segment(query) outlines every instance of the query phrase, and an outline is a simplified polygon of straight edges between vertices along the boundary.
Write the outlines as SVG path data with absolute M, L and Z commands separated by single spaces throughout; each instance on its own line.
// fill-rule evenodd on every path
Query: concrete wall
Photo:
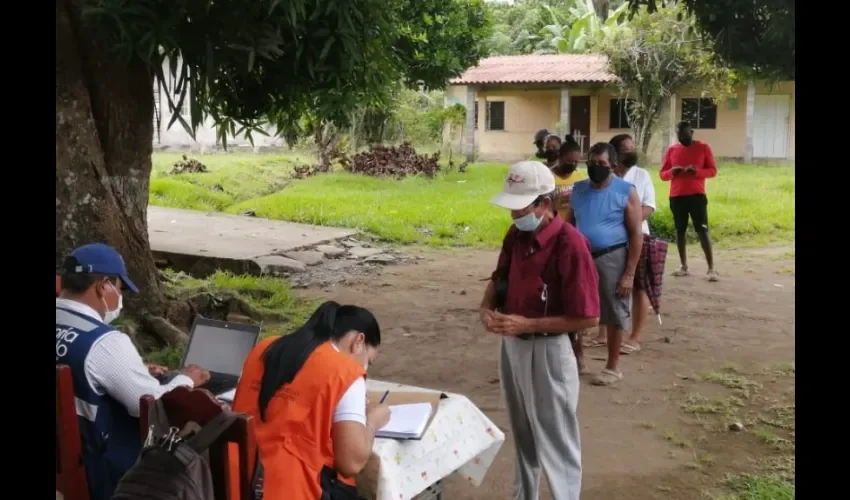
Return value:
M 479 107 L 478 128 L 475 134 L 475 144 L 478 156 L 482 160 L 514 161 L 526 158 L 534 152 L 532 141 L 534 133 L 542 127 L 554 131 L 559 118 L 560 102 L 560 91 L 556 89 L 537 89 L 529 88 L 513 90 L 507 89 L 489 90 L 485 87 L 478 90 L 477 99 Z M 695 138 L 710 144 L 716 157 L 744 158 L 746 131 L 747 85 L 741 85 L 731 99 L 718 103 L 716 129 L 695 129 Z M 591 95 L 590 143 L 609 141 L 614 135 L 632 132 L 628 129 L 611 129 L 609 121 L 609 111 L 611 100 L 619 97 L 619 90 L 612 88 L 570 88 L 571 96 Z M 756 94 L 777 94 L 788 95 L 791 100 L 787 151 L 789 160 L 795 159 L 795 107 L 796 95 L 794 82 L 784 82 L 772 85 L 756 83 Z M 485 131 L 485 112 L 487 100 L 505 101 L 505 131 Z M 683 90 L 676 96 L 673 116 L 676 122 L 681 120 L 681 99 L 701 97 L 702 92 L 697 88 Z M 465 104 L 466 86 L 450 86 L 445 96 L 448 104 Z M 652 163 L 660 162 L 663 133 L 659 129 L 653 136 L 649 153 Z M 455 131 L 454 143 L 460 140 L 459 131 Z M 668 113 L 661 119 L 669 121 Z
M 161 119 L 158 135 L 155 127 L 153 142 L 155 150 L 175 149 L 180 150 L 211 150 L 220 148 L 216 140 L 216 129 L 213 122 L 209 119 L 196 130 L 195 140 L 185 130 L 179 121 L 175 121 L 169 129 L 168 127 L 174 113 L 170 113 L 168 100 L 165 95 L 158 96 L 157 87 L 155 83 L 154 91 L 155 103 L 161 114 Z M 266 131 L 270 136 L 253 134 L 254 148 L 271 149 L 285 148 L 285 142 L 282 138 L 276 137 L 276 130 L 272 127 L 266 127 Z M 236 137 L 228 137 L 228 148 L 243 149 L 251 145 L 242 133 Z M 185 120 L 189 122 L 190 105 L 185 101 L 182 111 Z M 167 60 L 163 65 L 163 72 L 168 79 L 169 65 Z M 172 100 L 176 106 L 179 95 L 172 95 Z M 173 82 L 167 82 L 166 86 L 173 92 Z

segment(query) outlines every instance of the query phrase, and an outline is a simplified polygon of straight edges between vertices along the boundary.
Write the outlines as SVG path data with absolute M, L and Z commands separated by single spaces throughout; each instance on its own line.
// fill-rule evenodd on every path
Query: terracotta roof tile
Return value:
M 510 83 L 581 83 L 585 82 L 604 83 L 616 81 L 616 77 L 607 70 L 606 58 L 600 55 L 584 54 L 563 54 L 561 55 L 533 55 L 492 57 L 481 60 L 478 66 L 467 69 L 465 73 L 459 77 L 450 81 L 452 85 Z

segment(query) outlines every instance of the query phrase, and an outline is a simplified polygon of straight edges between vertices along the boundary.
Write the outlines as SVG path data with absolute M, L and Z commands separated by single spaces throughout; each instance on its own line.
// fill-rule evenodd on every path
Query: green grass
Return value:
M 773 474 L 742 474 L 730 478 L 725 482 L 725 486 L 734 492 L 717 498 L 717 500 L 793 500 L 795 497 L 795 486 L 779 475 Z
M 342 173 L 327 174 L 293 182 L 283 190 L 291 165 L 310 159 L 279 155 L 227 154 L 195 156 L 209 167 L 210 173 L 173 175 L 164 174 L 180 155 L 157 153 L 154 157 L 155 168 L 151 184 L 151 203 L 155 205 L 236 213 L 252 209 L 261 217 L 324 225 L 356 228 L 388 241 L 400 243 L 422 243 L 434 246 L 498 246 L 510 222 L 507 211 L 489 205 L 489 199 L 501 189 L 509 165 L 488 163 L 470 165 L 466 173 L 446 173 L 435 178 L 381 179 Z M 719 245 L 730 246 L 760 245 L 790 242 L 794 237 L 794 199 L 795 179 L 793 166 L 754 166 L 727 163 L 721 165 L 719 177 L 708 181 L 709 211 L 713 237 Z M 668 203 L 669 183 L 660 182 L 656 168 L 651 168 L 657 195 L 658 209 L 649 221 L 654 233 L 668 239 L 673 238 L 673 225 Z
M 730 436 L 729 424 L 738 422 L 743 425 L 736 438 L 728 438 L 741 442 L 751 435 L 749 452 L 754 456 L 746 461 L 723 459 L 724 465 L 735 467 L 736 473 L 727 476 L 715 486 L 716 491 L 705 493 L 711 500 L 792 500 L 795 494 L 795 409 L 793 398 L 777 387 L 793 387 L 795 368 L 793 362 L 769 367 L 749 373 L 734 365 L 727 365 L 719 370 L 699 373 L 687 379 L 715 387 L 713 393 L 720 389 L 721 394 L 710 399 L 692 392 L 687 394 L 681 404 L 682 411 L 694 418 L 693 422 L 699 424 L 702 431 Z M 707 436 L 701 443 L 722 454 L 724 444 L 713 444 L 715 440 Z M 664 438 L 676 445 L 676 441 L 666 434 Z
M 198 210 L 221 211 L 242 201 L 260 197 L 280 190 L 284 188 L 294 164 L 310 162 L 310 158 L 292 155 L 214 154 L 198 155 L 187 155 L 198 160 L 208 167 L 209 172 L 172 175 L 167 174 L 175 163 L 183 158 L 181 153 L 154 153 L 153 158 L 153 171 L 150 190 L 150 202 L 155 205 Z

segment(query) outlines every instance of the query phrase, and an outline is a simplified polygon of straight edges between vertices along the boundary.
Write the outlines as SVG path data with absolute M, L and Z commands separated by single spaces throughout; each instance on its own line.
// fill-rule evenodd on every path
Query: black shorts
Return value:
M 708 232 L 707 199 L 706 194 L 689 195 L 673 197 L 669 199 L 670 208 L 673 215 L 675 230 L 679 233 L 685 232 L 687 228 L 689 217 L 692 222 L 694 228 L 697 233 Z

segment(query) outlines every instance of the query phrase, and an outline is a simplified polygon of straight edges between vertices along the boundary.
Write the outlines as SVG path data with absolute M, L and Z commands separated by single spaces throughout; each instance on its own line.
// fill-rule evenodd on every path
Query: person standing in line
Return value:
M 562 144 L 562 140 L 558 135 L 550 134 L 545 138 L 544 142 L 543 155 L 542 159 L 548 168 L 553 169 L 558 166 L 560 157 L 560 149 Z
M 705 179 L 716 177 L 717 169 L 711 147 L 707 144 L 693 139 L 693 131 L 689 121 L 682 121 L 677 124 L 676 131 L 678 143 L 669 147 L 663 158 L 660 174 L 662 180 L 671 182 L 669 201 L 676 233 L 676 242 L 681 264 L 673 274 L 678 277 L 689 276 L 686 235 L 688 221 L 691 220 L 707 262 L 707 280 L 713 282 L 718 281 L 719 276 L 714 265 L 712 243 L 709 233 Z
M 569 198 L 575 183 L 587 178 L 585 172 L 577 169 L 581 156 L 581 150 L 580 146 L 571 135 L 566 135 L 559 151 L 560 156 L 557 164 L 551 169 L 555 177 L 555 197 L 553 206 L 562 219 L 566 221 L 566 213 L 569 206 Z M 570 332 L 569 336 L 576 356 L 579 375 L 586 375 L 582 346 L 583 338 L 590 332 L 586 329 L 578 332 Z
M 580 145 L 568 134 L 560 146 L 558 161 L 551 169 L 555 177 L 556 196 L 556 200 L 555 208 L 562 219 L 566 216 L 566 211 L 569 204 L 569 198 L 575 183 L 579 181 L 587 178 L 585 172 L 577 169 L 581 156 Z
M 617 162 L 617 152 L 609 143 L 596 143 L 588 152 L 588 180 L 576 183 L 571 196 L 568 218 L 589 241 L 594 262 L 599 278 L 598 296 L 601 306 L 600 325 L 606 325 L 608 356 L 605 369 L 591 382 L 595 385 L 611 385 L 622 379 L 622 373 L 618 369 L 620 349 L 625 331 L 631 329 L 631 311 L 632 291 L 643 242 L 640 201 L 634 186 L 614 175 L 612 171 Z
M 500 377 L 516 451 L 516 473 L 514 498 L 518 500 L 539 500 L 540 473 L 545 471 L 553 500 L 579 500 L 582 480 L 580 430 L 577 415 L 579 383 L 576 361 L 570 341 L 566 333 L 596 326 L 599 314 L 598 278 L 587 240 L 571 225 L 564 222 L 551 208 L 555 182 L 551 171 L 538 161 L 523 161 L 511 166 L 502 192 L 490 200 L 494 205 L 510 210 L 513 224 L 505 236 L 498 262 L 485 291 L 480 308 L 480 320 L 487 331 L 501 336 Z
M 546 161 L 546 150 L 545 152 L 546 139 L 551 135 L 547 129 L 540 129 L 535 133 L 533 143 L 536 147 L 535 153 L 528 158 L 528 161 Z
M 634 185 L 641 203 L 642 217 L 641 229 L 644 235 L 649 235 L 650 231 L 647 219 L 653 214 L 656 208 L 656 199 L 654 186 L 649 172 L 637 166 L 638 157 L 632 137 L 627 134 L 621 134 L 612 138 L 609 142 L 615 149 L 618 155 L 618 162 L 614 169 L 614 174 Z M 620 349 L 620 354 L 627 355 L 640 351 L 640 341 L 642 333 L 647 321 L 650 304 L 646 293 L 642 288 L 640 281 L 636 277 L 633 290 L 632 313 L 632 327 L 631 334 L 623 343 Z M 600 325 L 597 338 L 587 345 L 591 347 L 603 346 L 607 344 L 607 334 L 606 327 Z

